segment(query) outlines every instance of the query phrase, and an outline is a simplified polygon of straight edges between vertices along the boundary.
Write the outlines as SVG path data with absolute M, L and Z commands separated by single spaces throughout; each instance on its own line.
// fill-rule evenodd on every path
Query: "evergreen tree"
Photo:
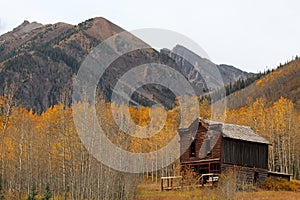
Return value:
M 41 200 L 50 200 L 52 195 L 49 184 L 47 182 L 44 189 L 44 193 L 43 196 Z
M 5 198 L 4 199 L 4 194 L 2 186 L 2 177 L 0 177 L 0 200 L 4 200 Z
M 37 196 L 38 193 L 36 189 L 35 185 L 32 185 L 31 189 L 28 195 L 27 200 L 37 200 L 36 196 Z

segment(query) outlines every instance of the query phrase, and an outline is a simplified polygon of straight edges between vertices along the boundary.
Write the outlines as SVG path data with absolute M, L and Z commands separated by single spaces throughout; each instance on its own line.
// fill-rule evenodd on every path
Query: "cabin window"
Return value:
M 208 136 L 205 140 L 205 152 L 206 156 L 211 156 L 211 138 L 209 137 Z
M 193 140 L 190 146 L 190 157 L 196 157 L 196 145 L 195 140 Z

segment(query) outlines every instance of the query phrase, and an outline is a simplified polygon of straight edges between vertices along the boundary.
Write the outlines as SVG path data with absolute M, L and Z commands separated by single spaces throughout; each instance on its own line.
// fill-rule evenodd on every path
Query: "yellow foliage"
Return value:
M 62 174 L 67 173 L 70 180 L 73 175 L 83 176 L 86 172 L 82 170 L 88 168 L 91 161 L 94 159 L 83 146 L 77 132 L 76 127 L 73 121 L 72 108 L 60 104 L 49 109 L 40 115 L 34 113 L 23 108 L 14 109 L 10 112 L 8 127 L 4 135 L 2 131 L 0 136 L 4 144 L 0 146 L 0 158 L 4 160 L 5 171 L 8 175 L 7 182 L 14 183 L 21 176 L 23 182 L 28 181 L 28 174 L 32 173 L 34 177 L 38 177 L 45 181 L 55 179 L 61 181 Z M 107 103 L 100 100 L 96 106 L 98 121 L 90 119 L 88 113 L 94 112 L 88 103 L 79 103 L 75 105 L 76 111 L 81 112 L 82 122 L 79 127 L 86 131 L 95 131 L 95 124 L 99 122 L 110 140 L 119 147 L 132 152 L 153 152 L 165 146 L 176 136 L 180 123 L 181 118 L 180 108 L 176 107 L 172 110 L 165 110 L 160 107 L 151 108 L 143 107 L 137 108 L 129 107 L 123 104 L 119 105 Z M 227 110 L 226 115 L 226 122 L 231 123 L 250 126 L 260 134 L 267 138 L 273 144 L 270 150 L 270 160 L 274 161 L 276 157 L 283 157 L 283 155 L 291 155 L 290 158 L 282 161 L 283 164 L 288 162 L 295 163 L 294 157 L 300 149 L 297 144 L 300 142 L 299 130 L 300 113 L 295 111 L 293 103 L 288 99 L 282 97 L 276 102 L 272 104 L 268 103 L 265 99 L 260 98 L 253 101 L 247 106 L 234 110 Z M 209 101 L 205 100 L 199 104 L 199 110 L 200 116 L 209 119 L 211 116 L 211 106 Z M 277 167 L 272 161 L 269 168 Z M 125 128 L 120 130 L 120 122 Z M 187 108 L 190 113 L 194 108 Z M 2 114 L 1 121 L 6 120 Z M 132 130 L 132 134 L 127 133 Z M 275 150 L 282 149 L 281 152 Z M 102 169 L 103 166 L 97 166 Z
M 263 81 L 261 78 L 260 81 L 259 79 L 256 83 L 256 86 L 261 86 L 261 85 Z

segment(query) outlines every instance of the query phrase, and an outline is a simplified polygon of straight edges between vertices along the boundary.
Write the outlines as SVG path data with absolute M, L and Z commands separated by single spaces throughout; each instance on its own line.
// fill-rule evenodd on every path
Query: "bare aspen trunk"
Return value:
M 22 189 L 22 183 L 23 185 L 22 181 L 23 171 L 22 165 L 23 165 L 22 161 L 23 155 L 23 149 L 24 133 L 24 128 L 22 125 L 21 132 L 21 141 L 19 143 L 19 152 L 20 150 L 19 157 L 19 169 L 18 186 L 18 198 L 21 199 Z M 22 124 L 23 126 L 23 123 Z
M 61 126 L 62 132 L 61 137 L 62 153 L 62 176 L 63 192 L 63 196 L 64 200 L 68 199 L 67 198 L 66 175 L 66 160 L 65 143 L 65 137 L 66 133 L 65 128 L 66 123 L 65 125 L 64 111 L 62 107 L 61 114 Z
M 4 118 L 2 133 L 2 136 L 1 141 L 2 139 L 1 146 L 1 179 L 2 183 L 1 183 L 3 188 L 7 189 L 9 188 L 5 187 L 4 183 L 6 179 L 6 175 L 5 170 L 6 169 L 5 162 L 5 156 L 6 152 L 5 149 L 5 145 L 4 143 L 9 121 L 9 116 L 11 112 L 12 106 L 12 94 L 10 98 L 10 95 L 8 98 L 8 102 L 4 102 L 6 103 L 5 108 L 6 106 L 6 110 Z

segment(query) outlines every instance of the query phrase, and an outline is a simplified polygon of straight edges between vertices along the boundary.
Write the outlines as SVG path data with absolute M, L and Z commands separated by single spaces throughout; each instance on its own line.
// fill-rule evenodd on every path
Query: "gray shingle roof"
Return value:
M 207 120 L 205 120 L 201 118 L 199 118 L 199 120 L 204 122 L 204 123 L 208 124 L 210 128 L 208 129 L 213 129 L 218 128 L 216 129 L 221 129 L 220 131 L 222 132 L 222 136 L 228 138 L 241 140 L 246 141 L 255 142 L 259 143 L 270 144 L 266 139 L 258 134 L 248 126 L 243 126 L 231 124 L 226 124 L 224 123 Z

